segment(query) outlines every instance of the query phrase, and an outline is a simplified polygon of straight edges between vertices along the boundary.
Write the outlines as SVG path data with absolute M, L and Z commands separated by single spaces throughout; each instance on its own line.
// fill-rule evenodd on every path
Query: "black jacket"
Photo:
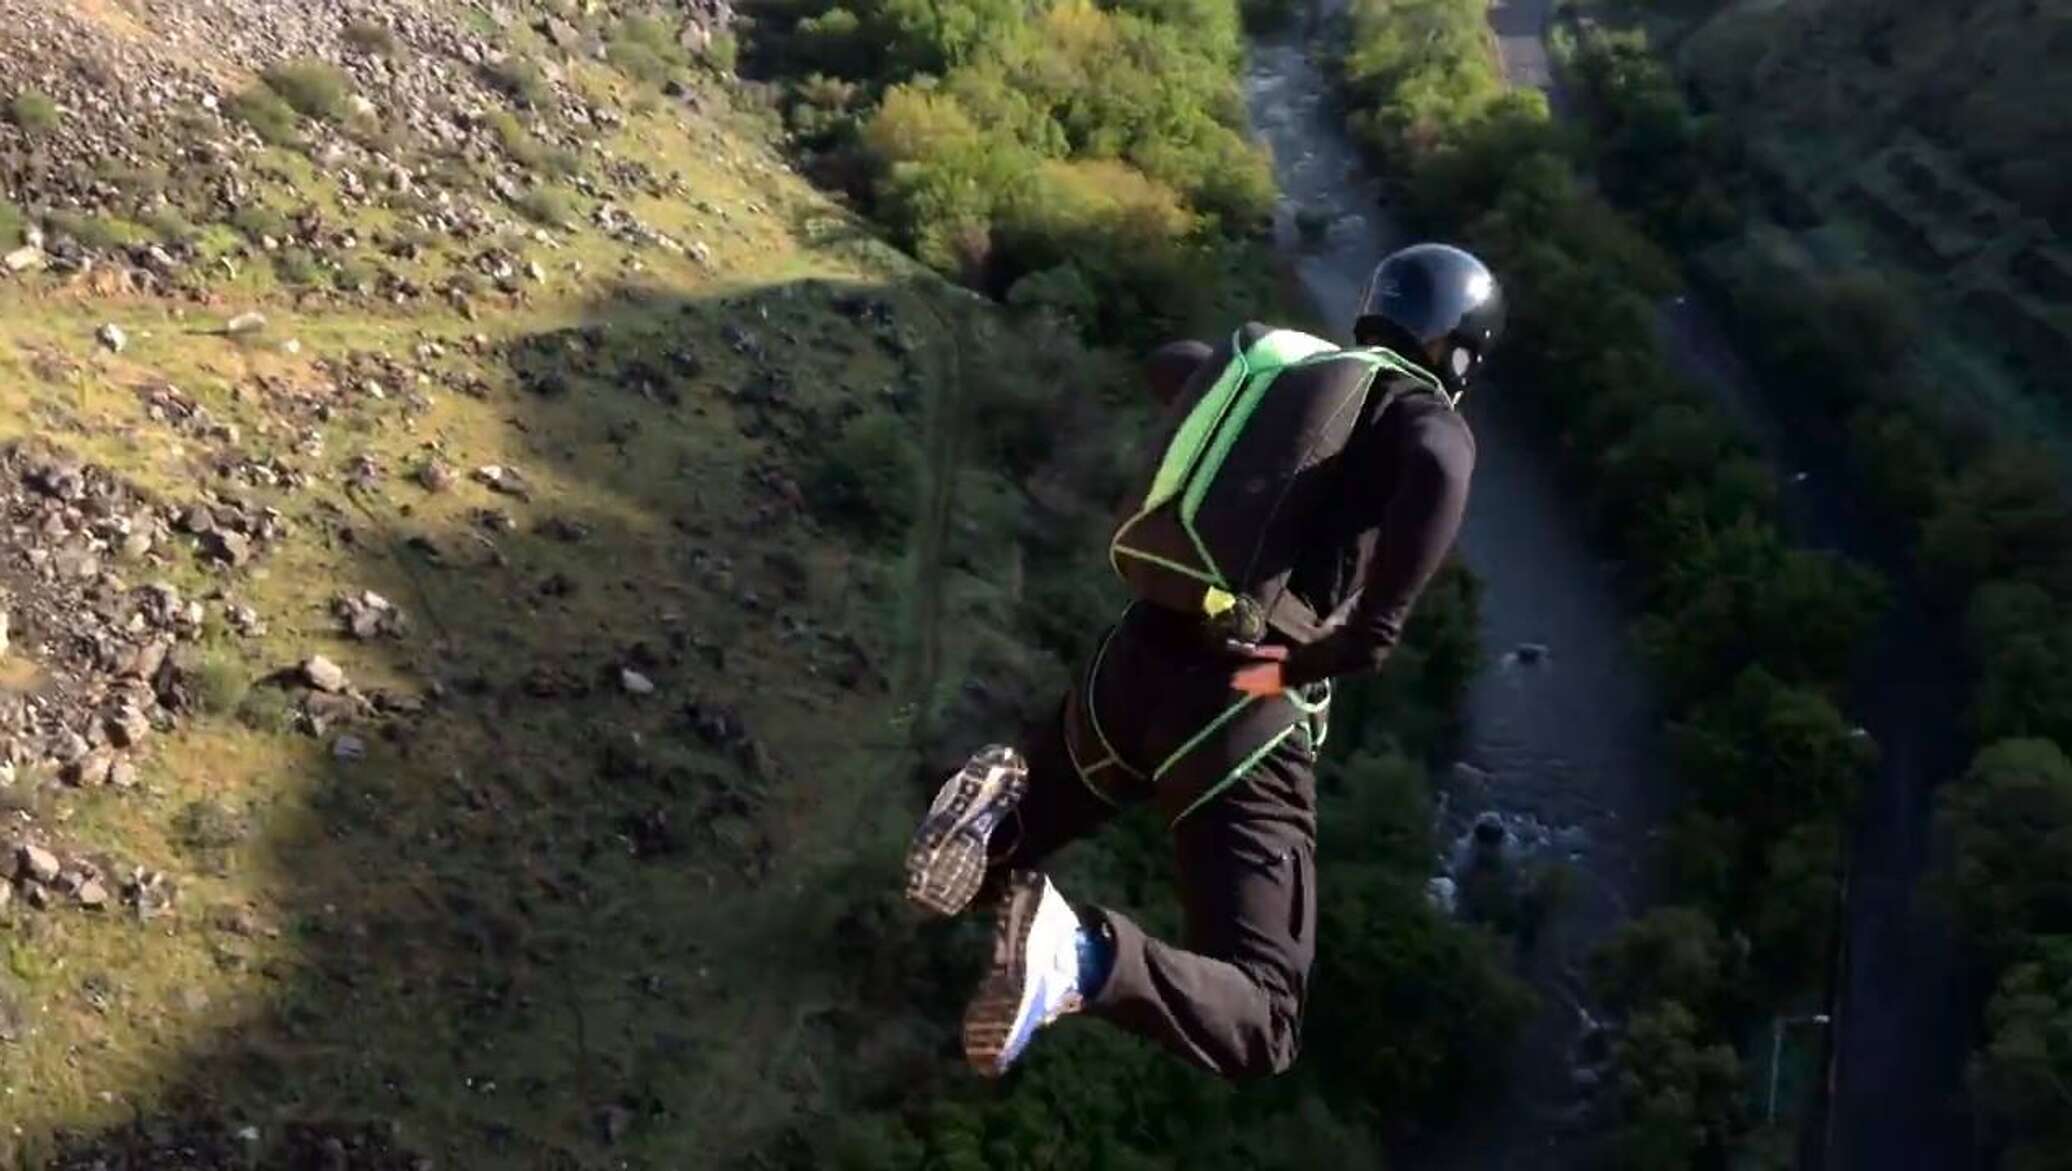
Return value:
M 1287 587 L 1319 614 L 1335 614 L 1351 600 L 1341 623 L 1321 637 L 1290 648 L 1282 674 L 1288 687 L 1376 669 L 1399 640 L 1415 601 L 1452 546 L 1464 513 L 1475 459 L 1474 436 L 1460 414 L 1422 386 L 1389 400 L 1386 408 L 1371 414 L 1344 451 L 1333 505 L 1284 520 L 1302 526 L 1301 555 Z M 1201 342 L 1183 340 L 1157 349 L 1146 366 L 1152 393 L 1167 402 L 1221 352 Z M 1246 345 L 1269 330 L 1267 326 L 1249 322 L 1239 333 Z M 1369 402 L 1383 403 L 1387 384 L 1378 382 Z

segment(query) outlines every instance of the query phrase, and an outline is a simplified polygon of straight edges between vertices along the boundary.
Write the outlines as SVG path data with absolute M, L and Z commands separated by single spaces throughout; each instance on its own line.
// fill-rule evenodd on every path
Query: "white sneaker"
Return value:
M 1017 1060 L 1038 1030 L 1064 1015 L 1079 1011 L 1083 1005 L 1079 986 L 1078 917 L 1043 873 L 1017 872 L 999 909 L 992 966 L 967 1009 L 962 1032 L 968 1061 L 984 1076 L 999 1077 Z
M 941 915 L 955 915 L 964 909 L 978 892 L 986 874 L 990 837 L 1024 796 L 1027 780 L 1027 764 L 1013 748 L 996 745 L 983 749 L 941 787 L 924 820 L 913 835 L 906 858 L 906 897 L 918 906 Z

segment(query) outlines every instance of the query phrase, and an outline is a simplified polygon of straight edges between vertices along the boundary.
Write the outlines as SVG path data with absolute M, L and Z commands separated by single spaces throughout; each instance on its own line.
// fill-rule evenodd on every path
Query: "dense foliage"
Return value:
M 749 67 L 784 80 L 791 126 L 828 181 L 842 184 L 931 266 L 1029 313 L 1003 345 L 1025 360 L 967 363 L 957 395 L 963 458 L 1010 475 L 1029 494 L 1000 500 L 961 488 L 949 562 L 982 545 L 1019 566 L 1023 597 L 1000 634 L 1037 668 L 985 677 L 1018 710 L 1041 713 L 1117 607 L 1098 548 L 1150 404 L 1107 345 L 1163 340 L 1246 279 L 1244 314 L 1271 315 L 1241 257 L 1275 196 L 1265 156 L 1241 134 L 1239 8 L 1229 0 L 1127 0 L 1123 3 L 869 0 L 842 6 L 808 0 L 759 8 Z M 1107 1167 L 1215 1169 L 1377 1168 L 1385 1139 L 1469 1109 L 1504 1071 L 1507 1045 L 1534 1006 L 1513 969 L 1519 938 L 1453 920 L 1432 904 L 1424 888 L 1438 847 L 1426 762 L 1442 749 L 1478 654 L 1475 582 L 1455 567 L 1434 582 L 1386 673 L 1340 689 L 1320 784 L 1320 929 L 1303 1056 L 1292 1073 L 1241 1093 L 1110 1027 L 1069 1020 L 1045 1035 L 1005 1084 L 980 1083 L 952 1059 L 906 1064 L 844 1090 L 842 1116 L 770 1154 L 786 1165 L 850 1169 Z M 841 1024 L 869 1037 L 875 1020 L 926 1033 L 948 1059 L 986 924 L 917 925 L 875 881 L 860 884 L 838 932 L 860 996 Z M 920 517 L 910 436 L 859 420 L 828 450 L 814 490 L 834 521 L 862 541 L 885 542 Z M 1060 858 L 1060 879 L 1075 897 L 1115 901 L 1164 934 L 1177 931 L 1164 827 L 1149 815 L 1130 816 Z M 1246 20 L 1284 18 L 1288 5 L 1254 5 Z M 975 736 L 973 720 L 944 721 Z
M 1913 540 L 1917 572 L 1962 628 L 1973 663 L 1970 730 L 1979 748 L 1968 770 L 1940 792 L 1938 825 L 1950 860 L 1935 881 L 1955 910 L 1991 997 L 1979 1007 L 1982 1040 L 1970 1068 L 1977 1107 L 2010 1168 L 2064 1167 L 2072 1142 L 2072 988 L 2065 941 L 2072 926 L 2072 768 L 2060 746 L 2072 738 L 2072 509 L 2057 460 L 1956 406 L 1966 389 L 1930 384 L 1909 360 L 1919 329 L 1915 311 L 1890 283 L 1842 272 L 1796 282 L 1717 281 L 1737 339 L 1783 402 L 1797 405 L 1803 424 L 1844 434 L 1861 483 Z M 1638 34 L 1588 29 L 1567 39 L 1569 65 L 1598 131 L 1598 160 L 1609 192 L 1682 244 L 1693 245 L 1765 210 L 1728 144 L 1684 104 L 1675 76 Z
M 1352 6 L 1342 72 L 1366 144 L 1396 172 L 1406 202 L 1426 229 L 1467 241 L 1496 265 L 1514 296 L 1514 340 L 1506 342 L 1507 396 L 1527 401 L 1557 435 L 1608 539 L 1627 554 L 1647 611 L 1636 632 L 1666 687 L 1674 755 L 1689 798 L 1666 841 L 1673 903 L 1632 924 L 1607 948 L 1598 972 L 1603 992 L 1625 1015 L 1609 1109 L 1611 1164 L 1637 1168 L 1707 1165 L 1757 1138 L 1741 1108 L 1744 1074 L 1764 1075 L 1769 1055 L 1736 1054 L 1735 1042 L 1772 1011 L 1818 994 L 1826 978 L 1839 884 L 1843 817 L 1876 749 L 1837 709 L 1854 650 L 1883 605 L 1883 584 L 1863 567 L 1789 546 L 1778 528 L 1772 479 L 1710 402 L 1675 380 L 1655 343 L 1653 301 L 1677 285 L 1676 265 L 1576 180 L 1579 140 L 1554 126 L 1540 94 L 1506 92 L 1486 49 L 1483 6 L 1473 0 L 1360 0 Z M 1626 172 L 1609 185 L 1679 237 L 1718 231 L 1717 201 L 1701 181 L 1721 149 L 1700 122 L 1679 115 L 1642 61 L 1616 50 L 1604 58 L 1599 101 L 1619 101 L 1609 148 Z
M 1140 0 L 1098 7 L 1083 0 L 1044 4 L 973 0 L 923 6 L 907 0 L 865 0 L 850 6 L 797 0 L 762 9 L 757 60 L 788 78 L 791 123 L 829 176 L 847 185 L 925 262 L 985 292 L 1017 304 L 1045 306 L 1077 321 L 1094 340 L 1144 342 L 1189 319 L 1215 277 L 1218 248 L 1262 226 L 1275 194 L 1266 157 L 1245 139 L 1235 68 L 1241 52 L 1238 9 L 1226 0 Z

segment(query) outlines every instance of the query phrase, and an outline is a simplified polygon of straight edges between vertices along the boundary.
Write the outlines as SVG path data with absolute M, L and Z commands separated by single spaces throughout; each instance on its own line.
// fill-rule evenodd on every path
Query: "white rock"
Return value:
M 620 680 L 623 688 L 628 694 L 645 695 L 654 693 L 656 689 L 654 682 L 640 672 L 624 667 L 620 673 Z
M 113 323 L 102 324 L 95 336 L 100 344 L 112 352 L 118 354 L 122 353 L 127 345 L 128 337 L 125 331 Z

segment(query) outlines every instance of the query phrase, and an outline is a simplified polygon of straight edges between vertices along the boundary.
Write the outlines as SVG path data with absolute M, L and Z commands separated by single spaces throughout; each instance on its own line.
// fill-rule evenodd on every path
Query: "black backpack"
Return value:
M 1241 643 L 1257 643 L 1272 626 L 1302 642 L 1312 641 L 1338 617 L 1318 616 L 1285 589 L 1296 557 L 1299 526 L 1275 523 L 1285 513 L 1298 514 L 1320 502 L 1326 478 L 1313 473 L 1343 450 L 1366 412 L 1375 380 L 1388 373 L 1388 400 L 1374 406 L 1377 416 L 1397 394 L 1427 388 L 1448 400 L 1438 380 L 1393 352 L 1379 347 L 1348 349 L 1298 331 L 1276 329 L 1247 346 L 1234 335 L 1228 365 L 1193 401 L 1182 403 L 1145 486 L 1129 498 L 1110 542 L 1111 563 L 1135 595 L 1162 608 L 1200 616 L 1208 628 Z

